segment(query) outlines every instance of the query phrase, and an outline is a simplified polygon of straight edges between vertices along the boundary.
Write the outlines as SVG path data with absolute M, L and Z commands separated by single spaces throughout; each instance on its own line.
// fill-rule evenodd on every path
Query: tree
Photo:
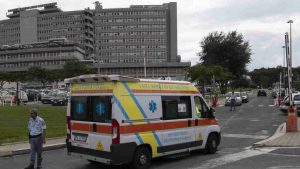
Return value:
M 26 80 L 33 81 L 40 81 L 43 85 L 43 87 L 45 87 L 47 82 L 50 82 L 50 71 L 44 68 L 37 66 L 33 66 L 29 68 L 27 74 L 28 79 Z
M 64 77 L 66 78 L 70 78 L 76 76 L 86 74 L 93 74 L 97 72 L 89 65 L 86 63 L 78 61 L 80 60 L 75 60 L 66 63 L 63 68 Z
M 198 53 L 201 63 L 206 66 L 211 66 L 218 65 L 222 67 L 227 68 L 236 78 L 240 78 L 244 74 L 247 72 L 246 67 L 247 64 L 250 63 L 251 50 L 249 44 L 249 42 L 244 40 L 243 34 L 238 34 L 235 30 L 227 34 L 220 32 L 212 32 L 199 43 L 202 49 L 202 52 Z
M 258 86 L 262 88 L 272 87 L 272 84 L 279 81 L 279 76 L 283 69 L 283 68 L 279 66 L 275 68 L 267 68 L 255 69 L 249 73 L 250 76 L 254 83 Z
M 9 73 L 7 72 L 2 71 L 1 73 L 0 71 L 0 89 L 2 89 L 6 81 L 7 83 L 9 78 Z
M 215 77 L 215 81 L 219 84 L 220 84 L 220 89 L 222 94 L 224 94 L 225 93 L 227 89 L 227 85 L 229 80 L 232 79 L 232 75 L 230 71 L 226 68 L 219 66 L 206 66 L 199 64 L 197 64 L 189 69 L 189 74 L 191 78 L 191 80 L 198 83 L 199 84 L 207 84 L 211 83 L 213 76 Z
M 63 81 L 65 77 L 64 76 L 63 69 L 59 69 L 55 70 L 48 70 L 49 75 L 48 77 L 48 81 L 51 82 L 55 82 L 56 84 L 56 86 L 58 86 L 58 82 L 61 81 Z

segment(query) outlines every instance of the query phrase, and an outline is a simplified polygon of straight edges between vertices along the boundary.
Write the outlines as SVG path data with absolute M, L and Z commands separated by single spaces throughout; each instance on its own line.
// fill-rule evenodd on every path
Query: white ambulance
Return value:
M 194 150 L 203 149 L 208 153 L 215 153 L 219 144 L 221 139 L 220 128 L 217 121 L 214 116 L 214 110 L 209 107 L 194 85 L 189 82 L 141 79 L 116 75 L 84 75 L 64 80 L 70 89 L 70 97 L 68 102 L 67 123 L 68 128 L 67 141 L 67 150 L 69 155 L 76 155 L 91 162 L 95 161 L 108 164 L 128 164 L 135 169 L 145 169 L 150 167 L 152 158 L 160 157 L 177 153 L 186 152 Z

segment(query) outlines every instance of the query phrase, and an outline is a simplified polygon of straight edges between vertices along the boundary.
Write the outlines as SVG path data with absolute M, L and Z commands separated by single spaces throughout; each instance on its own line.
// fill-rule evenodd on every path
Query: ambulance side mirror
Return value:
M 215 118 L 215 109 L 214 108 L 210 108 L 209 114 L 209 118 Z

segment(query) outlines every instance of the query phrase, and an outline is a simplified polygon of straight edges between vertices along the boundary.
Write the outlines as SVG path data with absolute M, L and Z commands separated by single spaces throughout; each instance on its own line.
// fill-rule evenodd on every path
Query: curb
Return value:
M 66 144 L 64 143 L 61 143 L 57 144 L 47 145 L 43 147 L 43 151 L 55 150 L 58 149 L 65 148 L 66 146 Z M 20 149 L 16 150 L 13 150 L 12 153 L 13 156 L 16 155 L 26 154 L 30 153 L 30 149 Z
M 16 155 L 29 154 L 30 152 L 30 148 L 23 148 L 25 149 L 20 149 L 9 151 L 4 151 L 0 152 L 0 157 L 10 157 Z M 43 147 L 43 151 L 47 151 L 59 149 L 67 147 L 65 143 L 57 143 L 59 144 L 55 144 L 47 145 Z
M 12 151 L 1 151 L 0 153 L 0 157 L 9 157 L 13 155 Z
M 267 147 L 266 143 L 270 141 L 274 140 L 279 137 L 280 137 L 286 133 L 286 123 L 282 123 L 277 129 L 275 133 L 270 137 L 264 140 L 257 142 L 252 145 L 252 148 L 265 147 Z

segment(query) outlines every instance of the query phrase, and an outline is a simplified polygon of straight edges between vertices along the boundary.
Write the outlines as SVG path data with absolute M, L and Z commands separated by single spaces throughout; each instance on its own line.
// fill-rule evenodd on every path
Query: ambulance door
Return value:
M 207 126 L 205 122 L 208 120 L 209 112 L 209 107 L 203 98 L 204 97 L 198 96 L 194 96 L 194 104 L 193 109 L 195 120 L 195 137 L 196 141 L 200 144 L 201 142 L 201 147 L 204 147 L 204 143 L 206 143 L 206 139 L 208 135 L 207 130 Z
M 163 153 L 170 154 L 179 152 L 186 151 L 194 145 L 195 137 L 195 133 L 193 125 L 192 127 L 193 120 L 192 115 L 191 100 L 191 96 L 162 96 L 163 120 L 164 125 L 163 138 L 163 146 L 159 147 L 158 152 Z
M 101 151 L 110 151 L 110 146 L 112 142 L 111 129 L 111 115 L 112 111 L 111 96 L 106 95 L 104 96 L 72 96 L 71 99 L 71 132 L 72 130 L 71 137 L 71 141 L 73 146 L 77 146 Z
M 90 106 L 89 108 L 92 121 L 91 132 L 89 135 L 89 139 L 88 139 L 91 150 L 92 149 L 100 151 L 110 151 L 110 147 L 112 143 L 111 128 L 112 118 L 111 120 L 112 114 L 112 101 L 111 103 L 112 96 L 106 95 L 101 95 L 97 96 L 91 96 L 90 99 Z

